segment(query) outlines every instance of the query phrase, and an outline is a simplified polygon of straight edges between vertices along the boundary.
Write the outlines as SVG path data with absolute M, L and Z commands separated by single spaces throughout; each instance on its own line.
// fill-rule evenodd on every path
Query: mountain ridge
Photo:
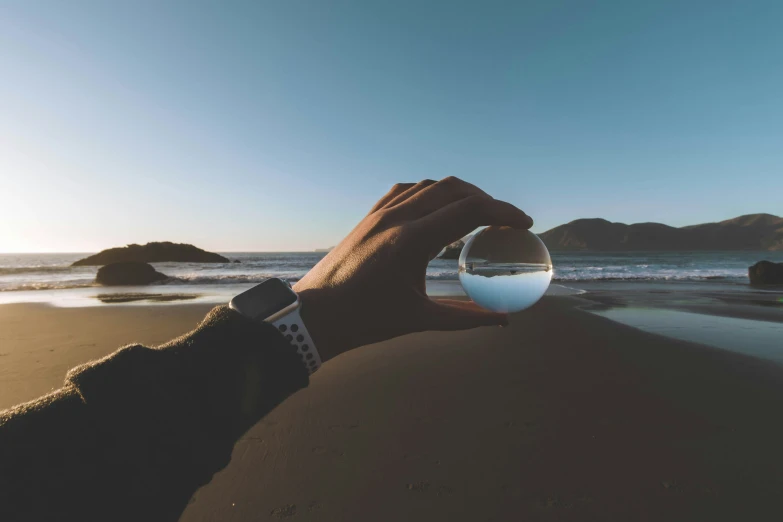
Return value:
M 554 251 L 660 251 L 683 250 L 755 250 L 778 251 L 783 250 L 783 217 L 764 213 L 744 215 L 718 222 L 697 224 L 678 228 L 660 223 L 651 222 L 628 224 L 612 222 L 602 218 L 588 218 L 578 219 L 539 234 L 549 250 Z

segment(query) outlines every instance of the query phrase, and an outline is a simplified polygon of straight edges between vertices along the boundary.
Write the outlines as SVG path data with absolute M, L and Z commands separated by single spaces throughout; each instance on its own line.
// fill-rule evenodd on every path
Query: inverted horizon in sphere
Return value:
M 467 294 L 481 307 L 495 312 L 510 313 L 521 311 L 530 307 L 543 297 L 549 286 L 553 272 L 551 269 L 547 271 L 541 270 L 534 272 L 520 273 L 513 275 L 501 275 L 488 277 L 461 271 L 459 275 L 460 281 Z
M 505 227 L 490 226 L 480 231 L 469 239 L 462 251 L 459 260 L 459 278 L 466 293 L 478 304 L 484 308 L 497 312 L 511 313 L 523 310 L 531 306 L 543 296 L 549 285 L 553 274 L 551 258 L 543 241 L 535 234 L 528 230 Z

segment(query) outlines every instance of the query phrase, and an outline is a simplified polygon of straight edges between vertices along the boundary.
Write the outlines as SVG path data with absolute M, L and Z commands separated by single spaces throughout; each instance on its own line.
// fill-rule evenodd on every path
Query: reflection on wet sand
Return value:
M 190 300 L 198 298 L 200 294 L 163 294 L 141 293 L 108 293 L 106 294 L 99 294 L 94 297 L 104 303 L 110 304 L 136 302 L 142 301 L 155 302 L 168 302 L 175 301 Z

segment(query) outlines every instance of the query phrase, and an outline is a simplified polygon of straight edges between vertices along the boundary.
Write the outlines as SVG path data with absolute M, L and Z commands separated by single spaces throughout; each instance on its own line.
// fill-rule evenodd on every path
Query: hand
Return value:
M 301 297 L 303 318 L 324 361 L 352 348 L 423 330 L 458 330 L 483 326 L 508 324 L 507 314 L 486 311 L 469 301 L 431 299 L 426 295 L 425 278 L 427 265 L 444 247 L 483 225 L 497 225 L 528 229 L 533 225 L 532 219 L 511 204 L 494 199 L 476 187 L 453 176 L 437 182 L 427 180 L 414 184 L 397 184 L 381 199 L 351 233 L 293 287 Z

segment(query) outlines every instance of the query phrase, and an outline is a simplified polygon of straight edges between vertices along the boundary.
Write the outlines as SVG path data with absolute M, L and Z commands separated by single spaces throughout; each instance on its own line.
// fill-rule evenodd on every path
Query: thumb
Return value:
M 508 314 L 488 311 L 483 309 L 471 301 L 443 299 L 432 300 L 428 312 L 427 325 L 430 330 L 462 330 L 485 326 L 508 326 Z

